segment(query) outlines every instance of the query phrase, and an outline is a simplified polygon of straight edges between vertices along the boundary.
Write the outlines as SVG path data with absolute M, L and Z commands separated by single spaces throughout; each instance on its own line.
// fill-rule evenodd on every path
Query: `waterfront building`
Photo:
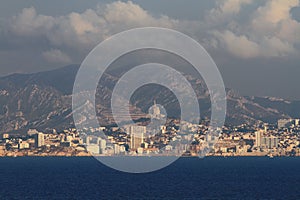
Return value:
M 44 134 L 40 132 L 36 134 L 35 135 L 35 147 L 40 147 L 45 145 L 44 138 Z
M 89 145 L 92 139 L 92 137 L 90 136 L 86 136 L 86 143 L 85 141 L 86 145 Z
M 120 154 L 120 146 L 118 144 L 114 144 L 114 154 Z
M 100 152 L 99 145 L 95 144 L 91 144 L 86 146 L 87 151 L 91 153 L 92 154 L 99 154 Z
M 136 149 L 142 146 L 141 145 L 143 142 L 144 144 L 144 136 L 146 133 L 146 127 L 144 126 L 128 126 L 126 130 L 127 133 L 130 134 L 130 148 L 132 149 Z
M 19 141 L 18 145 L 18 149 L 29 149 L 30 146 L 29 143 L 21 140 L 22 141 Z
M 264 137 L 262 138 L 261 147 L 264 148 L 268 149 L 277 148 L 279 143 L 279 139 L 276 137 Z
M 101 149 L 105 149 L 106 147 L 106 140 L 102 139 L 103 138 L 98 138 L 97 141 L 98 146 L 99 145 Z
M 140 148 L 137 148 L 137 153 L 139 154 L 143 154 L 144 149 L 142 147 L 138 147 Z
M 260 130 L 256 132 L 255 131 L 256 140 L 255 145 L 256 143 L 256 147 L 261 148 L 268 149 L 277 148 L 279 143 L 279 138 L 272 136 L 265 136 L 264 137 L 263 132 L 264 131 Z
M 255 140 L 256 138 L 255 143 L 256 147 L 259 147 L 260 149 L 261 145 L 261 139 L 263 135 L 263 133 L 260 129 L 259 131 L 256 131 L 255 134 Z

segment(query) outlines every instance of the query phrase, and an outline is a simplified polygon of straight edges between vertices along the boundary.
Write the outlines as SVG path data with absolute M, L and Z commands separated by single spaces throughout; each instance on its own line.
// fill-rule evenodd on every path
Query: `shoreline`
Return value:
M 54 157 L 52 158 L 58 157 L 56 158 L 65 157 L 87 157 L 85 158 L 92 157 L 98 157 L 117 158 L 134 158 L 134 157 L 138 158 L 138 157 L 142 158 L 160 157 L 169 157 L 188 158 L 200 158 L 197 156 L 177 156 L 171 155 L 167 156 L 163 155 L 151 155 L 129 156 L 118 156 L 100 155 L 102 156 L 97 155 L 93 156 L 94 155 L 74 155 L 68 156 L 70 155 L 51 155 L 47 156 L 43 155 L 31 155 L 17 156 L 11 155 L 13 156 L 0 156 L 0 160 L 2 158 L 19 158 L 23 157 L 27 158 L 32 157 Z M 204 156 L 204 158 L 207 157 L 225 158 L 244 157 L 244 158 L 249 157 L 269 157 L 271 160 L 271 158 L 290 157 L 300 157 L 300 155 L 292 156 L 288 156 L 284 155 L 280 156 L 273 156 L 271 157 L 267 155 L 247 155 L 233 156 L 229 156 L 211 155 L 207 155 L 209 156 Z

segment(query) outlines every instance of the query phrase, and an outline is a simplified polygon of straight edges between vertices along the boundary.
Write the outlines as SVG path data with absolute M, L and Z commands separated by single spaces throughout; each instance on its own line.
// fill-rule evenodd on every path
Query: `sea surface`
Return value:
M 144 174 L 130 174 L 117 171 L 109 168 L 105 166 L 92 157 L 19 157 L 15 158 L 0 158 L 0 199 L 104 199 L 140 199 L 259 199 L 300 199 L 300 158 L 293 157 L 275 158 L 271 159 L 266 157 L 234 157 L 230 158 L 216 157 L 208 157 L 203 159 L 195 158 L 181 158 L 171 165 L 161 170 L 155 172 Z

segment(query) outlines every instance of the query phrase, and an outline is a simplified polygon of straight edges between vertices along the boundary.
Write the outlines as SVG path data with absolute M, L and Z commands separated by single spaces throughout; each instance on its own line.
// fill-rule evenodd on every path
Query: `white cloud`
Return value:
M 38 14 L 34 7 L 23 9 L 21 13 L 14 17 L 11 22 L 10 29 L 11 33 L 19 37 L 25 37 L 24 40 L 28 37 L 37 38 L 38 35 L 49 43 L 49 49 L 62 49 L 46 52 L 46 57 L 50 58 L 62 56 L 59 60 L 64 61 L 68 60 L 65 55 L 63 56 L 61 51 L 74 51 L 78 54 L 85 55 L 96 45 L 111 35 L 130 28 L 149 26 L 155 26 L 171 28 L 178 22 L 165 16 L 154 17 L 149 13 L 138 5 L 131 2 L 124 2 L 118 1 L 107 5 L 93 9 L 88 9 L 82 13 L 73 12 L 67 15 L 55 17 L 42 15 Z
M 224 20 L 217 26 L 212 26 L 213 30 L 213 36 L 216 40 L 210 39 L 212 48 L 216 48 L 220 51 L 227 51 L 235 56 L 244 58 L 267 57 L 280 57 L 284 56 L 295 55 L 299 50 L 294 47 L 300 44 L 300 23 L 292 18 L 290 13 L 291 9 L 299 5 L 299 0 L 291 0 L 287 1 L 279 0 L 269 0 L 264 3 L 264 5 L 260 5 L 251 13 L 249 17 L 242 22 L 238 22 L 234 20 L 242 16 L 241 5 L 251 3 L 251 1 L 225 0 L 218 9 L 213 9 L 211 13 L 215 12 L 219 18 Z M 238 14 L 237 18 L 231 17 L 228 18 L 229 14 Z M 232 19 L 226 21 L 225 19 Z
M 290 19 L 290 12 L 291 8 L 295 7 L 299 5 L 299 0 L 270 0 L 263 6 L 258 8 L 256 13 L 254 14 L 257 16 L 255 20 L 256 21 L 259 23 L 264 22 L 275 24 L 283 20 Z
M 214 34 L 219 42 L 219 47 L 228 50 L 232 55 L 243 58 L 267 57 L 280 57 L 290 55 L 296 52 L 296 49 L 290 44 L 279 39 L 280 38 L 272 37 L 271 38 L 265 37 L 260 39 L 259 43 L 256 41 L 250 40 L 247 36 L 243 35 L 237 35 L 228 30 L 223 32 L 215 32 Z
M 11 28 L 12 32 L 18 35 L 23 36 L 37 36 L 35 35 L 46 33 L 44 32 L 48 31 L 52 29 L 55 23 L 55 19 L 51 16 L 37 15 L 35 8 L 31 7 L 29 8 L 24 8 L 20 14 L 16 16 L 14 16 L 12 21 L 11 24 Z
M 71 61 L 70 57 L 61 51 L 62 50 L 56 49 L 51 49 L 51 50 L 43 52 L 42 55 L 45 60 L 52 63 L 69 64 L 71 63 Z
M 243 35 L 242 36 L 238 36 L 233 33 L 232 32 L 227 30 L 228 31 L 220 32 L 215 32 L 214 34 L 219 41 L 220 45 L 221 48 L 226 49 L 232 54 L 239 57 L 246 58 L 250 58 L 257 57 L 259 54 L 259 45 L 254 42 L 249 40 L 250 39 Z
M 48 37 L 55 43 L 63 43 L 63 41 L 58 42 L 54 41 L 68 37 L 77 37 L 76 39 L 89 42 L 87 38 L 91 36 L 91 41 L 96 39 L 93 34 L 97 34 L 97 39 L 105 39 L 102 37 L 107 37 L 114 33 L 131 28 L 149 26 L 173 27 L 176 21 L 171 19 L 166 16 L 161 16 L 157 18 L 154 17 L 138 5 L 131 2 L 124 2 L 118 1 L 113 3 L 105 5 L 105 7 L 99 7 L 95 9 L 89 9 L 81 13 L 73 12 L 65 16 L 55 17 L 40 15 L 39 16 L 33 7 L 24 9 L 18 16 L 14 17 L 12 29 L 15 33 L 26 34 L 34 34 L 34 32 L 38 32 L 42 34 L 49 32 Z M 55 33 L 56 39 L 49 36 L 53 33 Z
M 223 22 L 229 19 L 230 19 L 235 15 L 239 14 L 243 5 L 247 5 L 251 3 L 253 1 L 251 0 L 218 0 L 217 3 L 216 7 L 209 11 L 207 20 L 209 20 L 211 24 L 212 23 L 218 23 Z
M 217 0 L 216 7 L 209 11 L 207 16 L 202 22 L 191 21 L 175 20 L 167 16 L 154 16 L 146 10 L 131 1 L 125 2 L 118 1 L 91 9 L 88 9 L 81 13 L 73 12 L 63 16 L 54 17 L 38 14 L 34 7 L 22 9 L 22 12 L 13 18 L 9 29 L 12 35 L 21 38 L 20 41 L 26 41 L 26 37 L 33 37 L 27 41 L 32 41 L 32 38 L 37 39 L 42 39 L 47 42 L 48 50 L 42 54 L 48 62 L 58 60 L 63 63 L 71 61 L 76 62 L 80 61 L 97 44 L 113 34 L 132 28 L 148 26 L 154 26 L 172 28 L 196 36 L 198 40 L 208 42 L 209 47 L 221 51 L 228 52 L 237 57 L 245 58 L 268 57 L 293 55 L 300 50 L 295 47 L 300 45 L 300 26 L 299 22 L 293 19 L 290 14 L 291 9 L 299 5 L 299 0 L 271 0 L 261 1 L 258 6 L 257 1 L 249 0 Z M 247 7 L 251 7 L 252 11 L 245 17 L 242 10 Z M 243 16 L 243 20 L 239 19 Z

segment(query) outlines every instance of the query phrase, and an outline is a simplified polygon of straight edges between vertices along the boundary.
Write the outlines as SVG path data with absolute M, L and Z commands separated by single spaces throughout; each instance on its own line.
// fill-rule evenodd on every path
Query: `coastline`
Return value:
M 131 157 L 150 157 L 148 158 L 155 157 L 171 157 L 190 158 L 199 158 L 199 156 L 190 156 L 182 155 L 184 156 L 166 155 L 122 155 L 116 156 L 118 155 L 113 156 L 109 155 L 40 155 L 36 154 L 38 155 L 24 155 L 20 156 L 16 155 L 0 156 L 0 160 L 2 158 L 7 158 L 26 157 L 110 157 L 114 158 Z M 219 158 L 238 157 L 268 157 L 272 158 L 287 157 L 300 157 L 300 155 L 291 156 L 283 155 L 277 156 L 279 155 L 271 155 L 273 156 L 265 155 L 254 155 L 248 154 L 250 155 L 208 155 L 204 157 L 215 157 Z

